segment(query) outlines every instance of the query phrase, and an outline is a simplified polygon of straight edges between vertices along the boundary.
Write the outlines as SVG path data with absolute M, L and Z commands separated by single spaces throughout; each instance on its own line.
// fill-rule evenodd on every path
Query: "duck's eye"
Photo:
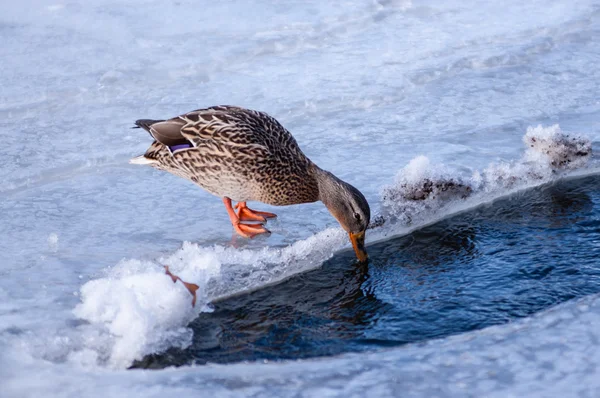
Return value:
M 361 218 L 360 214 L 356 213 L 355 212 L 354 217 L 358 222 L 359 220 L 360 222 Z

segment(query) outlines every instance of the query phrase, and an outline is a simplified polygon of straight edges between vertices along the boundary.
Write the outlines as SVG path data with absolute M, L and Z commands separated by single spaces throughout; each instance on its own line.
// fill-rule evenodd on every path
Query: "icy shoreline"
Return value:
M 31 359 L 15 348 L 3 348 L 5 361 L 14 365 L 0 370 L 5 396 L 33 397 L 42 395 L 81 396 L 120 396 L 126 391 L 127 396 L 151 398 L 174 394 L 196 394 L 199 388 L 210 388 L 212 394 L 220 396 L 343 396 L 358 397 L 372 394 L 383 397 L 394 396 L 403 391 L 418 397 L 442 396 L 449 397 L 478 396 L 498 397 L 515 396 L 541 397 L 548 396 L 594 396 L 600 384 L 596 370 L 600 363 L 600 296 L 596 295 L 558 305 L 529 318 L 460 335 L 392 349 L 360 354 L 345 354 L 334 358 L 266 363 L 246 363 L 184 367 L 161 370 L 109 371 L 87 370 L 68 364 L 58 364 Z M 24 372 L 32 376 L 23 378 Z
M 125 371 L 133 357 L 188 343 L 192 332 L 186 325 L 215 300 L 272 284 L 317 266 L 346 245 L 346 239 L 325 209 L 316 205 L 281 209 L 281 219 L 268 240 L 230 243 L 231 229 L 220 202 L 174 177 L 129 167 L 126 160 L 146 149 L 148 139 L 128 129 L 140 117 L 158 118 L 224 102 L 263 110 L 273 115 L 291 131 L 308 157 L 359 188 L 387 219 L 381 228 L 368 234 L 370 245 L 530 187 L 599 172 L 596 163 L 557 176 L 543 165 L 543 179 L 486 191 L 500 175 L 516 176 L 542 161 L 523 159 L 522 136 L 528 126 L 560 124 L 564 131 L 587 133 L 596 147 L 600 141 L 599 71 L 600 11 L 597 1 L 474 2 L 413 0 L 347 1 L 343 5 L 313 0 L 287 3 L 240 0 L 199 4 L 190 0 L 79 1 L 27 0 L 0 4 L 0 50 L 4 64 L 0 97 L 0 175 L 0 228 L 5 238 L 0 241 L 0 395 L 4 397 L 51 396 L 96 397 L 119 396 L 162 397 L 182 394 L 228 396 L 361 396 L 368 395 L 449 396 L 594 396 L 598 385 L 599 296 L 588 297 L 552 308 L 532 318 L 455 337 L 369 353 L 281 363 L 241 363 L 149 371 Z M 412 202 L 401 200 L 379 207 L 376 203 L 385 184 L 398 189 L 394 174 L 419 154 L 427 155 L 401 175 L 421 192 L 394 191 Z M 193 311 L 187 291 L 164 276 L 161 262 L 169 261 L 181 274 L 202 284 L 201 300 Z M 596 231 L 595 217 L 582 226 Z M 448 182 L 467 184 L 462 191 Z
M 106 276 L 86 283 L 81 289 L 81 302 L 74 310 L 75 316 L 88 322 L 76 329 L 81 336 L 67 354 L 67 360 L 117 368 L 124 368 L 145 355 L 162 351 L 171 346 L 186 348 L 191 340 L 191 330 L 185 326 L 202 312 L 209 311 L 211 301 L 262 288 L 318 267 L 335 253 L 347 246 L 345 234 L 337 228 L 327 230 L 283 248 L 264 248 L 260 250 L 239 249 L 220 246 L 207 247 L 187 242 L 177 251 L 157 262 L 126 260 L 106 270 Z M 562 133 L 557 125 L 545 128 L 528 129 L 523 141 L 528 143 L 533 139 L 536 145 L 529 145 L 522 158 L 510 163 L 493 163 L 481 172 L 475 171 L 470 179 L 448 174 L 443 166 L 433 167 L 425 157 L 417 158 L 399 172 L 395 185 L 384 188 L 382 195 L 382 216 L 386 221 L 370 231 L 369 241 L 374 242 L 409 233 L 414 230 L 521 190 L 555 181 L 586 169 L 592 150 L 590 141 L 584 137 Z M 183 279 L 199 285 L 197 307 L 191 308 L 189 294 L 180 284 L 173 284 L 165 275 L 161 264 L 166 264 Z M 104 336 L 101 340 L 85 336 Z M 450 181 L 454 189 L 446 189 Z M 557 164 L 559 158 L 566 163 Z M 435 190 L 442 186 L 443 192 Z

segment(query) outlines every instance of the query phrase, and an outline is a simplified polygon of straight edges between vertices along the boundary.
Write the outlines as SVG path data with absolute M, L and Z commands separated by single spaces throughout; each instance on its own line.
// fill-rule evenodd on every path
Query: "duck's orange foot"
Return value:
M 199 286 L 195 284 L 186 282 L 176 275 L 171 273 L 168 266 L 164 265 L 165 271 L 165 273 L 169 276 L 170 276 L 173 282 L 176 283 L 179 279 L 182 283 L 188 290 L 193 297 L 192 301 L 192 305 L 194 308 L 197 299 L 196 292 L 199 288 Z
M 270 218 L 274 218 L 278 216 L 273 213 L 253 210 L 247 207 L 246 202 L 240 202 L 234 207 L 238 210 L 237 215 L 240 221 L 258 221 L 264 223 Z
M 239 223 L 233 225 L 235 231 L 240 235 L 247 238 L 252 238 L 258 235 L 267 233 L 268 234 L 272 233 L 260 224 L 247 224 Z
M 255 221 L 266 222 L 265 216 L 273 217 L 275 214 L 264 212 L 255 212 L 247 208 L 246 202 L 240 202 L 234 207 L 238 208 L 241 215 L 236 214 L 230 198 L 224 196 L 223 201 L 235 231 L 240 235 L 247 238 L 252 238 L 260 234 L 269 233 L 271 232 L 265 228 L 260 224 L 244 224 L 239 221 Z M 246 219 L 241 217 L 246 214 Z M 253 216 L 250 215 L 251 212 Z

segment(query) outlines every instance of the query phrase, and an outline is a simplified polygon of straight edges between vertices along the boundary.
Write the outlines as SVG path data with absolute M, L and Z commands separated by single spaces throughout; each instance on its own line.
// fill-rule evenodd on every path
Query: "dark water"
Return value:
M 600 177 L 589 177 L 531 190 L 457 216 L 404 237 L 370 246 L 371 263 L 364 267 L 357 266 L 350 252 L 332 258 L 319 269 L 295 277 L 283 283 L 256 292 L 215 303 L 215 313 L 202 315 L 190 324 L 194 331 L 193 344 L 185 350 L 173 349 L 159 355 L 151 355 L 136 363 L 134 367 L 158 368 L 175 365 L 234 362 L 248 360 L 305 358 L 393 346 L 456 334 L 524 317 L 561 302 L 600 291 L 600 210 Z

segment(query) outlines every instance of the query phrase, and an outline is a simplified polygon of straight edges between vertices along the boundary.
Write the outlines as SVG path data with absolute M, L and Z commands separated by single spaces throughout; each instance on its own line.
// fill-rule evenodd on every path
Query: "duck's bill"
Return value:
M 357 257 L 360 262 L 366 262 L 368 259 L 368 255 L 365 248 L 365 231 L 360 232 L 356 233 L 349 232 L 349 237 Z

